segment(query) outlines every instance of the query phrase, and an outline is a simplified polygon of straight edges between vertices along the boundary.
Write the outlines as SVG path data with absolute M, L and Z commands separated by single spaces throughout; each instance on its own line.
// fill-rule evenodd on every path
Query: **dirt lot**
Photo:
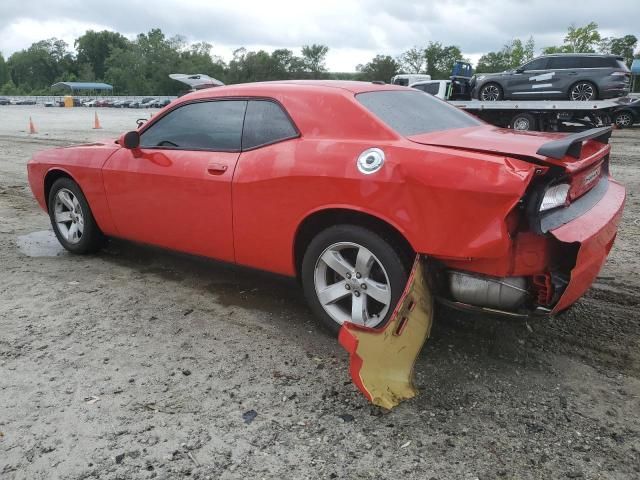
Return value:
M 117 135 L 149 111 L 98 110 L 104 130 L 92 131 L 93 111 L 0 106 L 0 478 L 9 479 L 246 478 L 563 479 L 636 479 L 640 477 L 640 233 L 640 129 L 614 132 L 612 171 L 628 188 L 628 202 L 616 246 L 596 285 L 573 309 L 556 318 L 525 323 L 441 312 L 416 368 L 421 395 L 388 413 L 370 406 L 349 381 L 346 352 L 317 326 L 294 283 L 267 275 L 116 241 L 97 256 L 79 257 L 65 254 L 54 240 L 46 214 L 38 208 L 27 186 L 25 164 L 35 150 Z M 40 134 L 26 135 L 29 115 L 33 117 Z M 258 415 L 247 424 L 242 415 L 252 410 Z

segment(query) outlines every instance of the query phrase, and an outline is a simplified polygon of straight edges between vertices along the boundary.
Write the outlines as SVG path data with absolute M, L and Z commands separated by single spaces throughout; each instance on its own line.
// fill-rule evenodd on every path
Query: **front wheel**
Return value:
M 94 252 L 100 249 L 104 241 L 104 237 L 93 216 L 86 198 L 77 183 L 68 178 L 60 178 L 53 183 L 48 198 L 48 207 L 51 223 L 55 234 L 58 240 L 64 248 L 71 252 L 81 254 Z
M 399 251 L 393 248 L 388 241 L 371 230 L 356 225 L 336 225 L 321 232 L 311 241 L 305 253 L 302 266 L 302 282 L 306 298 L 312 310 L 330 332 L 337 336 L 342 324 L 347 321 L 368 327 L 382 327 L 388 322 L 408 280 L 408 270 Z
M 503 90 L 498 84 L 494 83 L 487 83 L 481 87 L 478 96 L 480 101 L 498 101 L 503 99 Z

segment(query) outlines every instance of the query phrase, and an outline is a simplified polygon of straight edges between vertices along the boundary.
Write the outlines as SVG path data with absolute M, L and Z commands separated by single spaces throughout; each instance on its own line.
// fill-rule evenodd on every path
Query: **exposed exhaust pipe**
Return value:
M 492 277 L 452 270 L 448 272 L 450 292 L 453 298 L 459 302 L 471 305 L 509 311 L 513 311 L 523 304 L 529 294 L 526 288 L 526 277 Z

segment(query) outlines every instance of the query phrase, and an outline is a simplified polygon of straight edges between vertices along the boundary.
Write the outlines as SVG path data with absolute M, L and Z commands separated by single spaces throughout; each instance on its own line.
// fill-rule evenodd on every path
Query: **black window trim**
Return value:
M 242 101 L 247 102 L 243 116 L 242 129 L 239 149 L 214 149 L 206 148 L 159 146 L 141 146 L 140 149 L 151 150 L 192 151 L 214 152 L 227 153 L 239 153 L 253 150 L 303 136 L 287 110 L 279 101 L 271 97 L 255 96 L 222 96 L 220 97 L 211 97 L 191 100 L 175 105 L 161 115 L 154 117 L 152 122 L 148 122 L 143 125 L 139 131 L 140 137 L 147 130 L 174 111 L 185 106 L 193 104 L 223 101 Z M 268 101 L 274 103 L 279 106 L 295 130 L 296 134 L 292 136 L 252 147 L 244 149 L 242 147 L 242 139 L 244 135 L 244 127 L 248 105 L 248 101 Z

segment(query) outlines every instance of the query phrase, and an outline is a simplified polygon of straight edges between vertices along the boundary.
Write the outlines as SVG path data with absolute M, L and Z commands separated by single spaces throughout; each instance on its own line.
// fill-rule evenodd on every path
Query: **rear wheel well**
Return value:
M 398 253 L 409 271 L 416 253 L 405 237 L 392 225 L 372 215 L 347 209 L 329 209 L 312 214 L 303 221 L 297 231 L 294 244 L 294 258 L 297 278 L 300 278 L 303 258 L 309 244 L 318 233 L 329 227 L 340 224 L 357 225 L 375 232 L 388 242 Z
M 68 178 L 75 181 L 70 175 L 65 172 L 61 170 L 50 170 L 46 175 L 44 181 L 44 194 L 45 202 L 48 209 L 49 194 L 53 185 L 55 181 L 61 178 Z

